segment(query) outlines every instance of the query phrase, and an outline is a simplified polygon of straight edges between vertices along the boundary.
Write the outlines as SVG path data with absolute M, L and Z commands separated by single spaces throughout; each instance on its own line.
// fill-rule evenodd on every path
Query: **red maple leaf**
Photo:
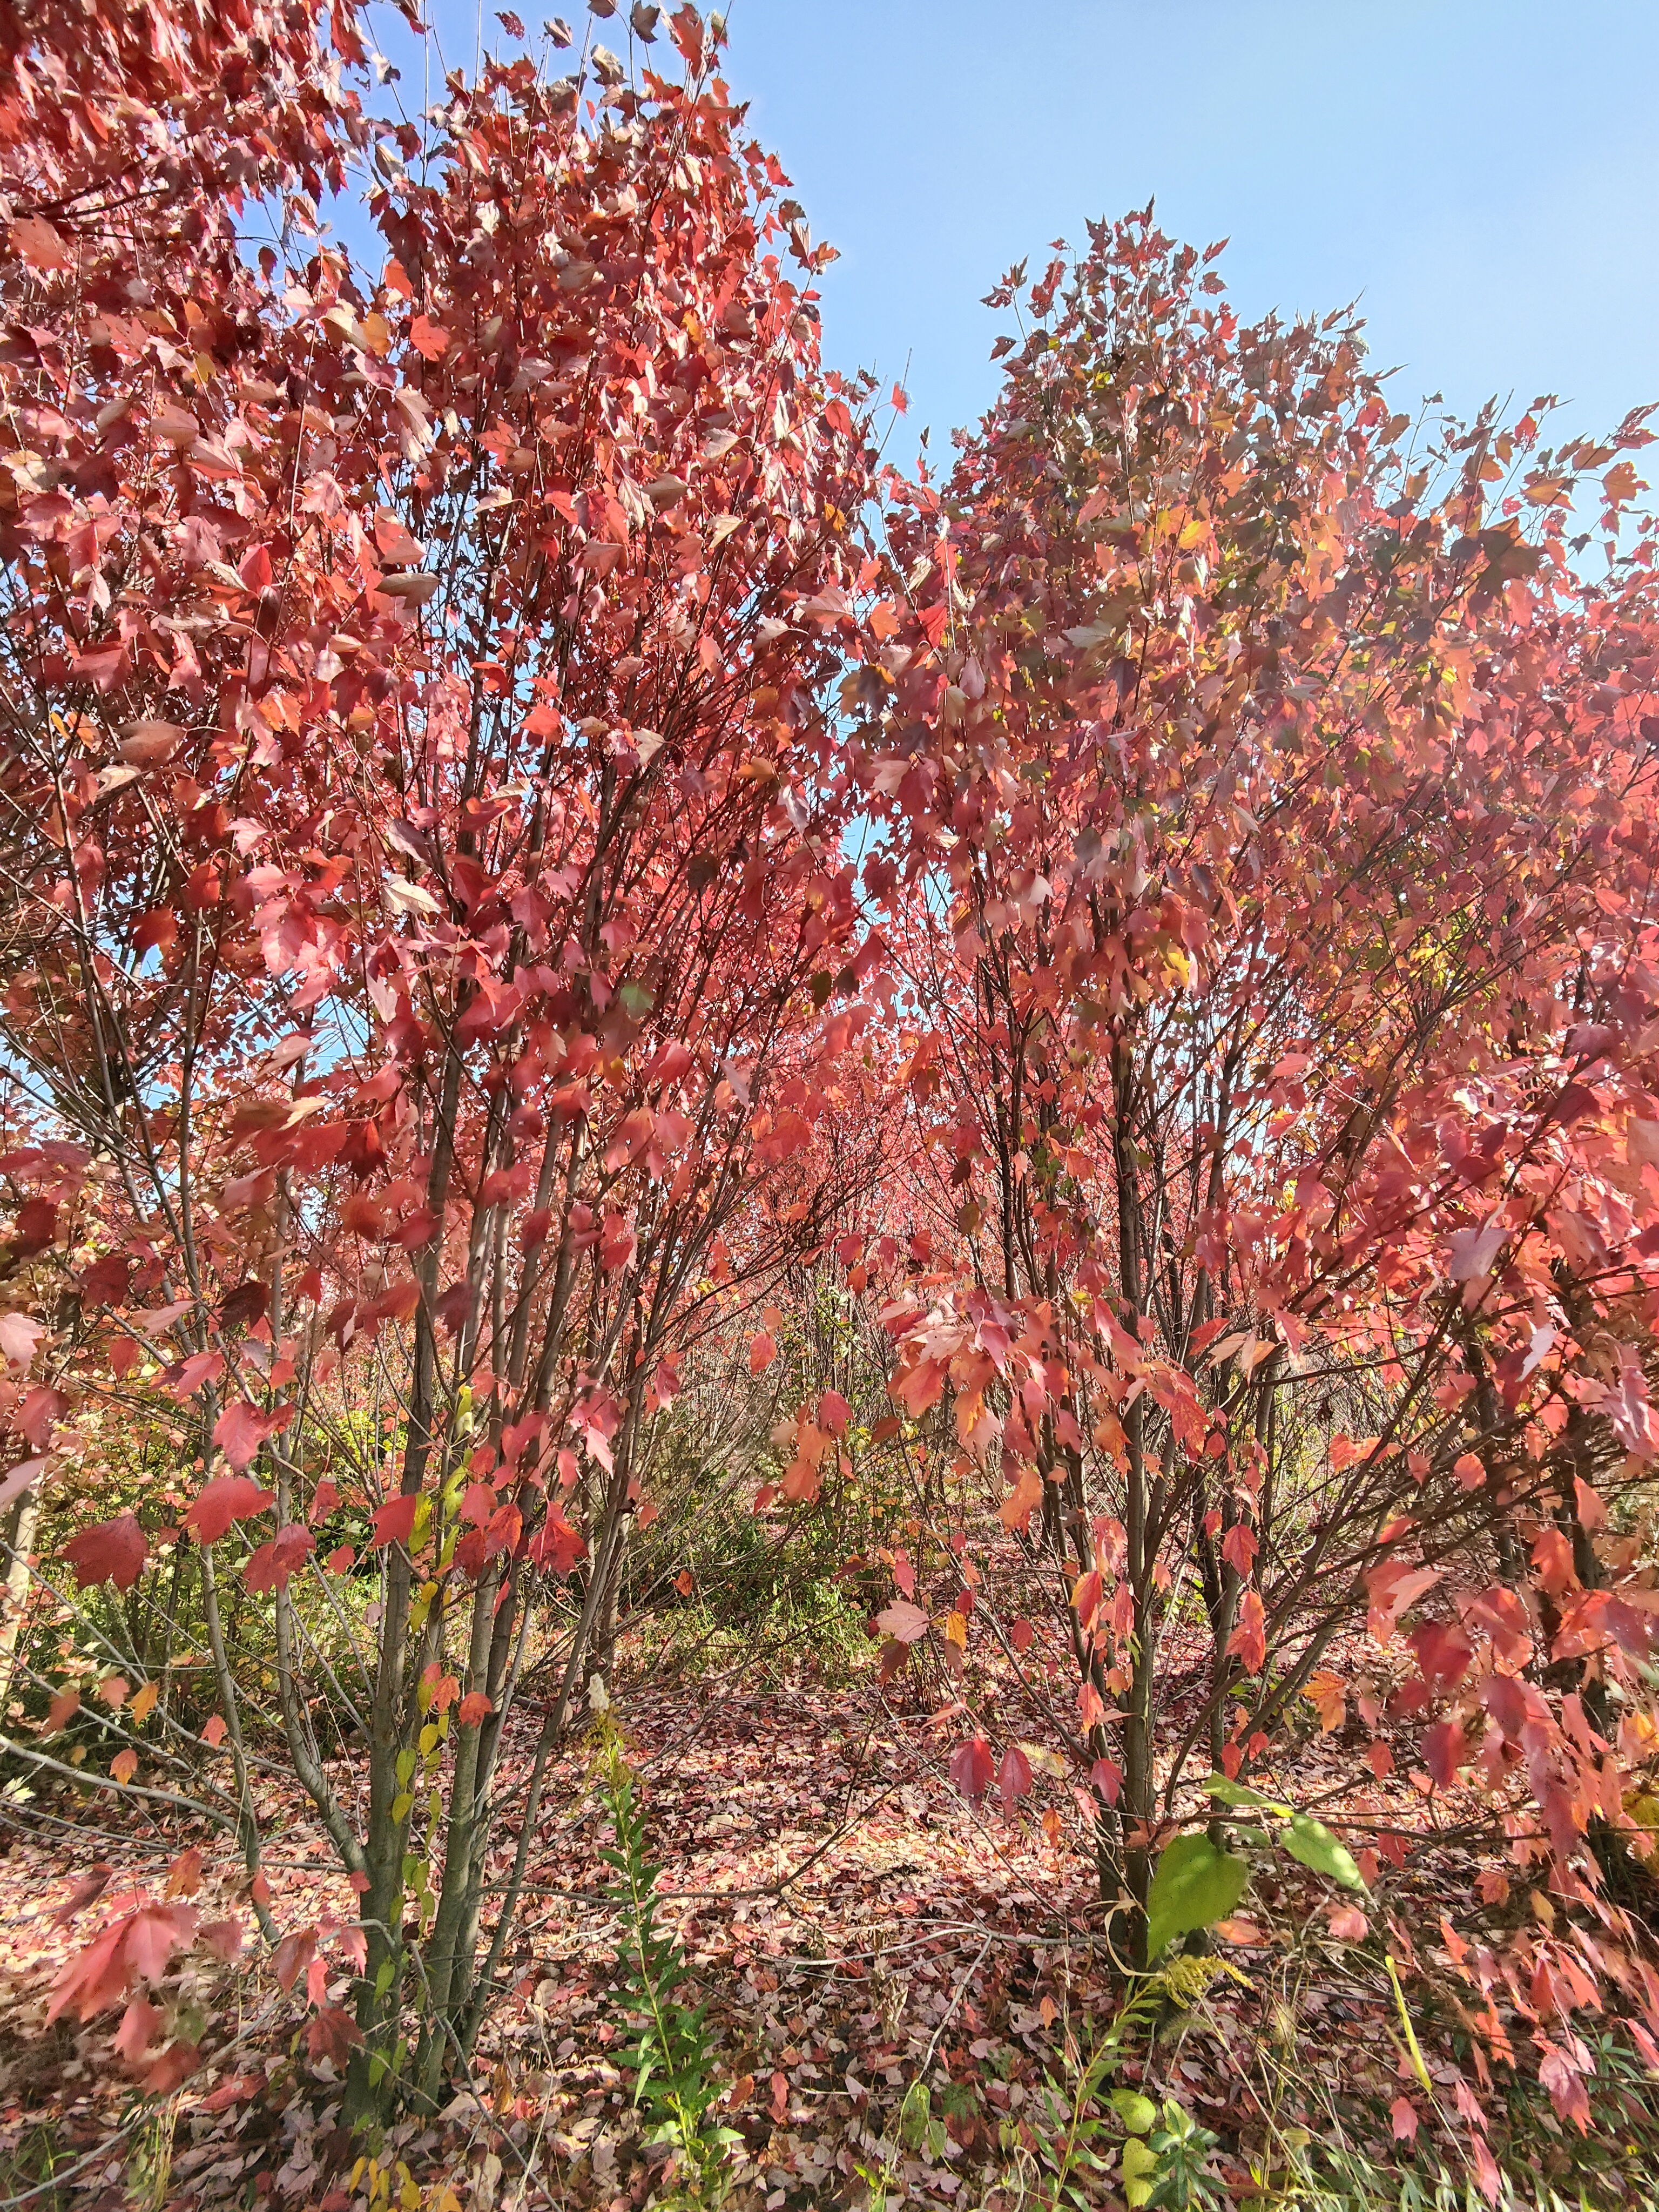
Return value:
M 63 1556 L 73 1566 L 78 1585 L 84 1589 L 109 1581 L 119 1590 L 130 1589 L 136 1583 L 149 1553 L 148 1542 L 135 1516 L 130 1510 L 106 1522 L 96 1524 L 78 1533 L 64 1547 Z

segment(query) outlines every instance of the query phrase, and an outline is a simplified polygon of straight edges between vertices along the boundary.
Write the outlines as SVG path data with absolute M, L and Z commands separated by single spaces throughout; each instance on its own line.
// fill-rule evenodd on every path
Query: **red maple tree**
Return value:
M 1070 1653 L 1076 1704 L 1048 1713 L 1057 1746 L 1092 1783 L 1103 1883 L 1131 1907 L 1119 1941 L 1137 1954 L 1158 1844 L 1209 1770 L 1224 1791 L 1271 1753 L 1301 1695 L 1323 1716 L 1441 1715 L 1423 1735 L 1424 1789 L 1446 1791 L 1475 1759 L 1489 1815 L 1608 1934 L 1624 1926 L 1589 1848 L 1652 1753 L 1653 1592 L 1640 1539 L 1659 1443 L 1650 1399 L 1659 1236 L 1653 878 L 1656 635 L 1652 538 L 1618 538 L 1646 429 L 1547 451 L 1539 422 L 1426 425 L 1395 415 L 1346 324 L 1240 325 L 1203 258 L 1140 219 L 1094 233 L 1087 254 L 994 295 L 1025 318 L 998 401 L 943 485 L 891 486 L 891 594 L 878 607 L 854 765 L 888 842 L 867 868 L 916 997 L 908 1083 L 931 1195 L 931 1273 L 887 1309 L 897 1400 L 912 1418 L 949 1402 L 963 1479 L 978 1465 L 1006 1486 L 1000 1517 L 1046 1562 L 1051 1631 L 1022 1661 L 1030 1577 L 956 1601 L 1045 1705 L 1037 1656 Z M 1565 2109 L 1582 2110 L 1565 2001 L 1537 2016 Z M 974 1795 L 998 1772 L 988 1715 L 957 1762 Z M 1651 1976 L 1615 1945 L 1610 1970 L 1657 2029 Z M 1606 540 L 1600 581 L 1576 526 L 1587 512 Z M 1030 1787 L 1026 1753 L 1010 1747 L 1004 1788 Z M 1399 1681 L 1388 1655 L 1405 1638 L 1418 1666 Z
M 14 1232 L 37 1311 L 52 1279 L 71 1304 L 15 1344 L 49 1377 L 26 1402 L 27 1481 L 50 1474 L 53 1429 L 92 1404 L 168 1397 L 197 1491 L 169 1540 L 195 1544 L 247 1871 L 261 1901 L 246 1699 L 225 1650 L 214 1554 L 234 1527 L 257 1536 L 240 1575 L 272 1613 L 282 1737 L 362 1900 L 356 2096 L 384 2094 L 413 1924 L 427 2027 L 412 2071 L 428 2095 L 473 2034 L 511 1923 L 546 1762 L 613 1613 L 643 1424 L 674 1395 L 686 1333 L 731 1270 L 721 1233 L 811 1146 L 829 1069 L 855 1042 L 853 875 L 840 840 L 852 798 L 822 701 L 859 580 L 850 526 L 868 484 L 860 392 L 821 374 L 809 245 L 779 212 L 776 165 L 738 142 L 709 44 L 690 11 L 674 27 L 686 74 L 576 95 L 519 60 L 459 82 L 419 184 L 386 139 L 373 209 L 389 252 L 373 286 L 324 249 L 276 290 L 238 260 L 229 219 L 175 273 L 193 295 L 119 319 L 85 264 L 109 244 L 56 201 L 61 252 L 24 226 L 12 275 L 33 336 L 4 371 L 34 447 L 13 453 L 4 785 L 16 914 L 8 947 L 5 1028 L 37 1138 L 7 1162 L 34 1190 Z M 298 1626 L 294 1578 L 321 1572 L 317 1530 L 352 1514 L 380 1569 L 361 1741 L 366 1821 L 323 1753 L 334 1681 Z M 513 1877 L 487 1943 L 478 1928 L 501 1735 L 532 1662 L 551 1680 Z M 136 1580 L 151 1535 L 131 1509 L 82 1531 L 67 1555 L 82 1584 Z M 820 1240 L 840 1171 L 832 1165 L 773 1211 L 750 1268 Z M 170 188 L 222 217 L 240 115 L 195 119 L 210 148 Z M 552 1605 L 562 1642 L 528 1632 Z M 562 1579 L 587 1562 L 574 1608 Z

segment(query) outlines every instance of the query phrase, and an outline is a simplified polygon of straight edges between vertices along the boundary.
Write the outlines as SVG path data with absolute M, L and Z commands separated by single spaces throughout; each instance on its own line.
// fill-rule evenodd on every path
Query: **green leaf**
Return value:
M 1268 1797 L 1248 1786 L 1218 1774 L 1212 1774 L 1202 1786 L 1207 1794 L 1229 1805 L 1250 1808 L 1268 1812 L 1283 1820 L 1291 1817 L 1291 1807 Z
M 1368 1887 L 1352 1855 L 1323 1824 L 1299 1812 L 1292 1816 L 1279 1838 L 1285 1847 L 1298 1862 L 1352 1889 L 1364 1892 Z
M 1151 2130 L 1158 2118 L 1158 2108 L 1152 2100 L 1139 2092 L 1126 2087 L 1117 2089 L 1111 2094 L 1109 2102 L 1131 2136 L 1144 2136 Z
M 1212 1923 L 1231 1912 L 1249 1881 L 1249 1867 L 1244 1859 L 1214 1847 L 1205 1834 L 1176 1837 L 1161 1854 L 1148 1896 L 1147 1961 L 1156 1959 L 1172 1938 Z
M 930 2097 L 927 2083 L 918 2077 L 911 2085 L 901 2106 L 897 2123 L 900 2139 L 907 2148 L 920 2149 L 930 2115 Z
M 641 983 L 630 981 L 623 985 L 617 995 L 628 1013 L 635 1019 L 641 1019 L 649 1013 L 654 1002 L 653 992 Z

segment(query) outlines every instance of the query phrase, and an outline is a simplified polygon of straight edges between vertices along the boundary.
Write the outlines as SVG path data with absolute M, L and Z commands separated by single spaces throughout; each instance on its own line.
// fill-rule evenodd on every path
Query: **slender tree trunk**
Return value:
M 30 1560 L 40 1511 L 37 1492 L 32 1488 L 15 1501 L 7 1513 L 3 1542 L 8 1559 L 3 1601 L 3 1619 L 0 1620 L 0 1708 L 10 1702 L 12 1681 L 22 1626 L 27 1613 L 30 1580 Z

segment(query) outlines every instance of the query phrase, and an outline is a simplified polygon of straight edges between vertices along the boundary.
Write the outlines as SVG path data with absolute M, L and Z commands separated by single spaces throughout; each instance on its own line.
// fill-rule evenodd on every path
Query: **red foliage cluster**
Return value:
M 1659 917 L 1654 907 L 1659 658 L 1652 536 L 1619 546 L 1646 428 L 1547 452 L 1536 420 L 1430 432 L 1392 412 L 1346 326 L 1238 323 L 1205 262 L 1137 220 L 1099 233 L 1075 267 L 1057 260 L 1024 297 L 1030 333 L 946 484 L 893 485 L 891 594 L 876 609 L 850 763 L 888 837 L 865 879 L 888 902 L 918 1006 L 907 1065 L 920 1174 L 931 1191 L 927 1273 L 886 1308 L 899 1404 L 916 1418 L 949 1396 L 959 1461 L 1000 1473 L 1011 1529 L 1042 1519 L 1065 1574 L 1054 1602 L 1078 1683 L 1069 1753 L 1096 1777 L 1103 1863 L 1144 1901 L 1152 1850 L 1194 1756 L 1235 1779 L 1270 1751 L 1298 1695 L 1425 1719 L 1424 1789 L 1447 1790 L 1473 1760 L 1520 1863 L 1549 1860 L 1658 2057 L 1659 1990 L 1586 1841 L 1603 1826 L 1646 1846 L 1624 1802 L 1656 1751 L 1650 1672 L 1659 1624 L 1650 1542 L 1659 1277 Z M 1190 1576 L 1204 1599 L 1207 1688 L 1197 1718 L 1167 1711 L 1162 1658 Z M 1378 1653 L 1375 1681 L 1321 1672 L 1334 1637 L 1364 1618 Z M 1607 574 L 1593 582 L 1575 517 L 1599 512 Z M 1572 1998 L 1537 2013 L 1568 2073 Z M 963 1787 L 988 1790 L 995 1758 L 981 1741 L 962 1752 Z M 1402 1636 L 1419 1670 L 1389 1686 Z
M 386 2070 L 413 1917 L 430 2029 L 413 2065 L 428 2093 L 477 2028 L 525 1870 L 480 1935 L 496 1762 L 550 1605 L 579 1571 L 521 1827 L 614 1608 L 628 1531 L 649 1521 L 643 1445 L 702 1347 L 790 1262 L 835 1267 L 878 1309 L 901 1447 L 929 1423 L 1049 1591 L 1042 1638 L 958 1526 L 937 1534 L 957 1590 L 938 1638 L 969 1716 L 951 1770 L 968 1796 L 1027 1796 L 1037 1763 L 1077 1780 L 1107 1885 L 1141 1918 L 1156 1854 L 1207 1774 L 1235 1785 L 1271 1756 L 1296 1706 L 1420 1721 L 1425 1794 L 1469 1789 L 1578 1917 L 1467 1972 L 1528 2012 L 1560 2109 L 1583 2117 L 1578 2008 L 1620 1984 L 1643 2050 L 1659 2065 L 1659 1984 L 1595 1857 L 1655 1752 L 1650 1482 L 1659 1455 L 1659 920 L 1653 910 L 1659 665 L 1653 538 L 1630 514 L 1644 428 L 1550 452 L 1537 419 L 1438 430 L 1395 416 L 1347 325 L 1240 325 L 1207 263 L 1135 218 L 994 297 L 1028 314 L 998 401 L 943 484 L 876 473 L 867 387 L 821 367 L 811 246 L 775 161 L 747 143 L 694 9 L 672 20 L 683 75 L 546 82 L 524 58 L 453 80 L 430 126 L 369 129 L 347 80 L 362 53 L 344 10 L 106 5 L 13 9 L 0 25 L 1 839 L 11 902 L 0 939 L 0 1032 L 15 1084 L 0 1409 L 22 1447 L 0 1498 L 16 1509 L 114 1416 L 166 1428 L 183 1486 L 99 1514 L 62 1551 L 79 1584 L 131 1589 L 157 1547 L 197 1547 L 236 1831 L 258 1906 L 258 1834 L 213 1565 L 221 1547 L 273 1619 L 283 1741 L 364 1904 L 356 2024 L 325 2006 L 316 2030 L 369 2096 Z M 294 1586 L 376 1572 L 362 1820 L 323 1759 Z M 191 1932 L 186 1907 L 143 1904 L 98 1934 L 53 2000 L 89 2014 L 153 1976 Z M 384 261 L 373 278 L 332 247 L 242 252 L 248 210 L 276 211 L 292 247 L 371 139 Z M 1017 1742 L 969 1686 L 970 1628 L 1017 1680 L 1063 1653 L 1075 1679 L 1048 1745 Z M 845 1462 L 853 1406 L 827 1389 L 778 1429 L 776 1498 L 805 1510 Z M 889 1674 L 934 1632 L 903 1554 L 880 1626 Z M 1191 1589 L 1201 1598 L 1197 1709 L 1164 1694 Z M 1326 1662 L 1362 1621 L 1374 1656 L 1346 1677 Z M 746 1340 L 751 1379 L 777 1359 L 781 1315 Z

